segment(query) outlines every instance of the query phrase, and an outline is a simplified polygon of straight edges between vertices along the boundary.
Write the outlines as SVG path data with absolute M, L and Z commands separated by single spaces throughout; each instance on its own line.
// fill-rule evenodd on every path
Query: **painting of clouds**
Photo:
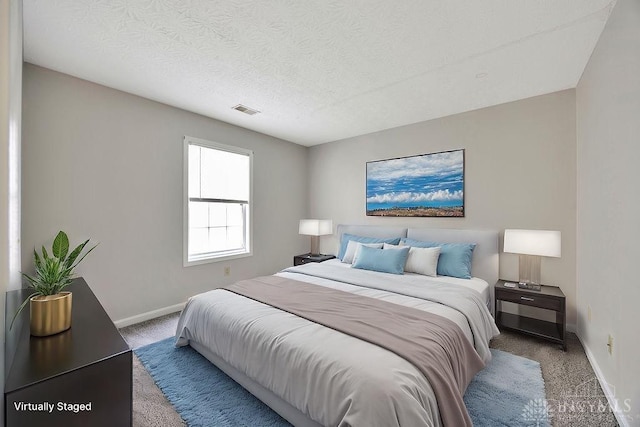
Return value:
M 454 217 L 464 217 L 464 149 L 388 160 L 368 162 L 366 166 L 366 210 L 368 216 Z

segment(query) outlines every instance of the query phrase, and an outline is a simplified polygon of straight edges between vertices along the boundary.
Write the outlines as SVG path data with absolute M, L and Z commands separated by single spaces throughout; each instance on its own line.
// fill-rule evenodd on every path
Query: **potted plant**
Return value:
M 34 276 L 22 273 L 28 282 L 30 287 L 33 291 L 23 302 L 18 309 L 12 320 L 10 330 L 18 315 L 25 307 L 28 301 L 30 304 L 30 325 L 31 335 L 38 336 L 46 336 L 55 334 L 70 329 L 71 323 L 72 293 L 64 290 L 72 281 L 74 268 L 98 245 L 92 247 L 80 256 L 90 239 L 79 245 L 69 253 L 69 239 L 65 232 L 60 231 L 55 238 L 51 249 L 52 257 L 42 246 L 42 256 L 40 256 L 34 248 L 34 258 L 35 272 Z

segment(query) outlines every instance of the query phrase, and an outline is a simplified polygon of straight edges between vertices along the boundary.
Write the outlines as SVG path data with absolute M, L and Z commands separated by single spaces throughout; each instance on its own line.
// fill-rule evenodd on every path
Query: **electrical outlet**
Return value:
M 230 276 L 231 269 L 230 266 L 226 266 L 224 269 L 224 276 Z
M 610 335 L 608 335 L 608 341 L 607 345 L 609 354 L 612 355 L 613 349 L 613 337 Z
M 591 322 L 592 318 L 592 310 L 590 305 L 588 305 L 587 310 L 587 318 L 588 322 Z

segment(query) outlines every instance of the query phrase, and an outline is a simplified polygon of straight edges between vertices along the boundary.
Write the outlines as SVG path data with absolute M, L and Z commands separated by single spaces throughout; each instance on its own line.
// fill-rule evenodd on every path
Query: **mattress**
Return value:
M 253 300 L 222 290 L 215 290 L 190 298 L 181 316 L 177 330 L 177 346 L 191 343 L 211 360 L 223 360 L 230 368 L 271 393 L 319 425 L 336 426 L 368 425 L 399 426 L 440 426 L 441 422 L 436 399 L 429 383 L 416 367 L 394 353 L 369 343 Z M 446 317 L 457 324 L 485 361 L 490 358 L 488 343 L 498 332 L 479 292 L 464 286 L 455 287 L 448 279 L 390 275 L 347 268 L 339 263 L 333 262 L 295 267 L 277 274 L 303 281 L 413 307 Z M 442 295 L 438 298 L 460 300 L 449 307 L 439 302 L 421 298 L 427 294 L 430 285 Z

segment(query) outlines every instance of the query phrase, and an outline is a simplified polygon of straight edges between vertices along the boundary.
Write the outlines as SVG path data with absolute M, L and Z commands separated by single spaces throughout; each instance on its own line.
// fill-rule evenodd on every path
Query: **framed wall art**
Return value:
M 392 159 L 367 162 L 366 167 L 366 216 L 417 217 L 464 217 L 464 149 Z

